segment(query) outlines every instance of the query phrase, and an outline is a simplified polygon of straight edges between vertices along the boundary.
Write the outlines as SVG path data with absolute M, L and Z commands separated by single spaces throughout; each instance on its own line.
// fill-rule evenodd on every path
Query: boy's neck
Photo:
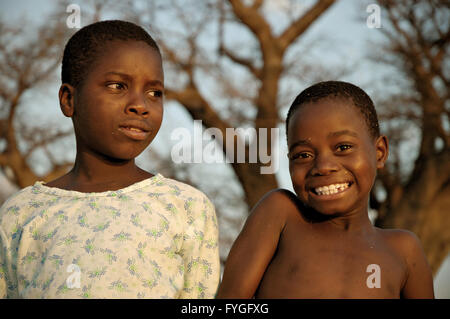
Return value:
M 352 212 L 350 212 L 344 215 L 332 215 L 332 216 L 319 213 L 312 209 L 306 207 L 301 205 L 302 216 L 303 215 L 305 219 L 312 223 L 316 224 L 320 224 L 324 227 L 328 229 L 332 229 L 340 232 L 351 233 L 355 232 L 364 231 L 373 228 L 373 226 L 368 216 L 368 207 L 362 207 Z
M 374 228 L 368 216 L 367 210 L 355 213 L 342 216 L 337 216 L 328 220 L 327 223 L 331 226 L 339 231 L 350 233 L 362 231 L 366 231 L 367 229 Z

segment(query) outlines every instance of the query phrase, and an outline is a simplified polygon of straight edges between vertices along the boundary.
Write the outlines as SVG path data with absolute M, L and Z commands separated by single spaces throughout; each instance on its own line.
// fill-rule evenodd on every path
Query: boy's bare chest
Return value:
M 404 261 L 384 241 L 374 237 L 365 238 L 363 237 L 341 236 L 330 234 L 325 235 L 311 231 L 295 229 L 287 229 L 280 239 L 278 250 L 267 270 L 262 281 L 259 292 L 259 298 L 269 291 L 265 289 L 270 287 L 271 295 L 274 291 L 280 294 L 278 298 L 398 298 L 404 278 L 405 270 Z

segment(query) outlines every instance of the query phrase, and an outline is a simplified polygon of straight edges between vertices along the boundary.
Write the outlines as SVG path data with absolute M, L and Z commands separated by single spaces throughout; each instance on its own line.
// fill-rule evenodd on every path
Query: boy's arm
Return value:
M 433 283 L 432 273 L 421 245 L 420 241 L 414 233 L 408 232 L 403 232 L 401 241 L 402 249 L 404 252 L 408 269 L 407 277 L 401 293 L 401 298 L 416 298 L 423 299 L 434 298 Z
M 222 281 L 216 298 L 251 298 L 253 297 L 268 266 L 277 248 L 280 236 L 284 227 L 289 206 L 293 205 L 285 194 L 283 190 L 276 190 L 265 195 L 255 206 L 247 220 L 240 234 L 234 243 L 231 249 L 227 259 Z

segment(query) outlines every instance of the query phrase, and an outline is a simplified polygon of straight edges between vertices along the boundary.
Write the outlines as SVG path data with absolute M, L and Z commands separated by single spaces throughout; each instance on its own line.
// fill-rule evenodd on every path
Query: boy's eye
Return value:
M 308 159 L 313 157 L 314 156 L 310 153 L 306 152 L 298 152 L 300 153 L 296 153 L 290 156 L 290 160 L 297 160 L 295 159 L 303 160 Z
M 341 151 L 345 151 L 348 150 L 352 148 L 352 145 L 348 144 L 341 144 L 336 147 L 339 151 L 343 152 Z

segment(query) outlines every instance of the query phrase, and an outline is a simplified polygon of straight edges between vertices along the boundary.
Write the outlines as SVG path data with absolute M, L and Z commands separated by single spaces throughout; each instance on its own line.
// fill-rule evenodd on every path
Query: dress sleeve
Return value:
M 183 299 L 201 299 L 214 298 L 218 287 L 220 276 L 220 266 L 218 242 L 218 225 L 214 206 L 205 195 L 199 200 L 187 205 L 188 221 L 189 226 L 183 244 L 184 269 L 185 273 L 184 280 L 184 287 L 179 297 Z
M 19 217 L 21 207 L 17 205 L 16 196 L 11 196 L 0 208 L 0 299 L 10 298 L 17 299 L 17 287 L 16 280 L 14 280 L 16 267 L 12 266 L 12 258 L 15 258 L 17 253 L 17 244 L 19 240 L 21 232 L 21 228 L 19 226 Z
M 7 291 L 6 270 L 6 260 L 5 255 L 6 249 L 4 241 L 4 233 L 2 228 L 0 226 L 0 299 L 4 299 L 7 298 Z

